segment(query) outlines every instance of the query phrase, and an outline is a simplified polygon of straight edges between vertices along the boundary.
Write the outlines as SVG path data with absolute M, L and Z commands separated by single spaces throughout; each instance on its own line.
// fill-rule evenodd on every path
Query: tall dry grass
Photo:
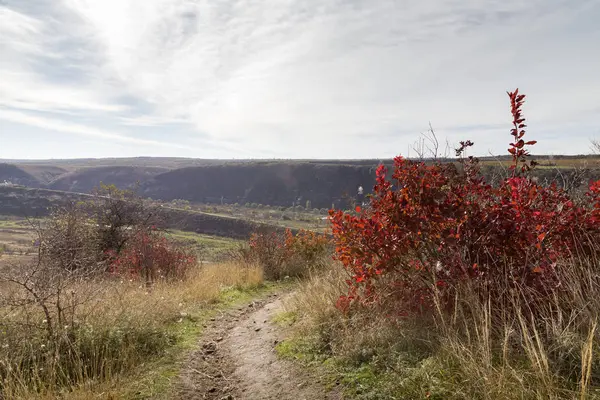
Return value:
M 532 303 L 530 295 L 522 288 L 506 289 L 506 300 L 501 308 L 497 299 L 492 299 L 488 294 L 467 286 L 458 291 L 462 298 L 457 298 L 457 306 L 450 318 L 442 313 L 438 313 L 436 329 L 440 332 L 440 354 L 455 367 L 456 377 L 463 377 L 462 386 L 484 399 L 512 399 L 517 395 L 521 398 L 549 399 L 600 398 L 600 336 L 598 329 L 600 318 L 600 265 L 597 260 L 582 258 L 570 258 L 562 261 L 557 268 L 562 285 L 550 298 L 543 302 Z
M 44 314 L 33 305 L 18 307 L 0 307 L 0 398 L 12 398 L 52 397 L 52 393 L 92 381 L 104 381 L 112 379 L 120 374 L 131 372 L 142 363 L 162 355 L 180 339 L 171 327 L 176 323 L 196 317 L 222 297 L 224 291 L 253 289 L 261 285 L 264 279 L 260 267 L 231 263 L 209 265 L 192 270 L 186 280 L 175 282 L 158 282 L 149 291 L 141 281 L 100 279 L 79 282 L 71 288 L 72 303 L 77 305 L 69 321 L 53 341 L 49 341 L 44 328 Z
M 287 306 L 298 314 L 297 333 L 303 344 L 299 350 L 335 360 L 335 371 L 360 388 L 358 398 L 386 398 L 485 399 L 600 399 L 600 263 L 594 259 L 573 257 L 562 260 L 557 269 L 561 275 L 562 285 L 548 300 L 532 304 L 530 294 L 520 287 L 493 292 L 506 294 L 500 299 L 471 284 L 458 288 L 455 306 L 451 311 L 439 309 L 427 315 L 401 319 L 390 318 L 393 309 L 356 308 L 346 316 L 334 307 L 337 298 L 346 291 L 345 274 L 341 266 L 332 264 L 328 271 L 308 278 Z

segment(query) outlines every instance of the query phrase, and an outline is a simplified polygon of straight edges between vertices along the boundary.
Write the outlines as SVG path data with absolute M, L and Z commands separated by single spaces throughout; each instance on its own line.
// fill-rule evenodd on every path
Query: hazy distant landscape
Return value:
M 261 224 L 282 228 L 321 230 L 327 227 L 326 214 L 330 208 L 343 209 L 352 208 L 358 200 L 357 191 L 360 186 L 365 191 L 360 201 L 365 200 L 375 183 L 375 171 L 379 165 L 392 166 L 393 160 L 213 160 L 158 157 L 52 160 L 0 160 L 0 213 L 21 218 L 47 215 L 55 207 L 77 199 L 83 199 L 102 184 L 113 185 L 121 189 L 133 189 L 141 196 L 155 201 L 171 211 L 170 227 L 206 234 L 245 239 Z M 590 154 L 579 156 L 537 156 L 539 164 L 531 174 L 543 182 L 555 182 L 572 190 L 585 186 L 586 182 L 600 178 L 600 155 Z M 480 158 L 483 174 L 489 179 L 502 175 L 512 160 L 506 156 Z M 451 159 L 440 159 L 445 163 L 456 163 Z
M 120 188 L 130 188 L 139 184 L 139 192 L 146 197 L 168 201 L 179 199 L 200 203 L 251 204 L 292 207 L 298 205 L 305 206 L 308 200 L 312 208 L 346 207 L 345 198 L 354 196 L 360 185 L 369 191 L 374 183 L 374 171 L 380 163 L 391 165 L 391 160 L 238 160 L 234 161 L 143 157 L 116 159 L 32 160 L 0 160 L 0 183 L 4 181 L 28 187 L 49 189 L 69 192 L 88 193 L 101 183 L 114 184 Z M 534 174 L 551 182 L 560 175 L 570 176 L 581 170 L 589 170 L 588 179 L 593 178 L 600 163 L 600 156 L 589 155 L 585 156 L 536 156 L 540 164 Z M 510 164 L 510 159 L 503 156 L 480 158 L 486 174 L 491 175 Z
M 600 400 L 600 1 L 596 0 L 431 0 L 263 0 L 0 0 L 0 400 Z

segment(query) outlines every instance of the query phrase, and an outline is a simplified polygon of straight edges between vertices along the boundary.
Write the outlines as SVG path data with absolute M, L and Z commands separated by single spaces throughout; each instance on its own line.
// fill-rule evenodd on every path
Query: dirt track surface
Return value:
M 267 299 L 232 310 L 213 319 L 207 329 L 198 350 L 193 353 L 184 368 L 176 389 L 176 398 L 180 399 L 259 400 L 304 400 L 341 399 L 340 395 L 332 392 L 327 393 L 314 378 L 289 361 L 277 358 L 274 347 L 283 337 L 283 332 L 271 323 L 272 317 L 282 310 L 283 302 L 279 295 L 271 295 Z

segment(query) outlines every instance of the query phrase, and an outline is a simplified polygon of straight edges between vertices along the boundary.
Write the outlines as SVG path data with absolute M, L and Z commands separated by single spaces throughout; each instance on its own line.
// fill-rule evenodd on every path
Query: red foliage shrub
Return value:
M 310 264 L 315 262 L 327 252 L 329 248 L 329 240 L 326 236 L 307 230 L 301 230 L 295 235 L 292 234 L 290 230 L 287 230 L 285 244 L 284 246 L 288 255 L 295 255 L 300 257 L 305 262 Z
M 254 233 L 249 240 L 250 252 L 249 257 L 263 267 L 265 275 L 268 279 L 280 279 L 286 276 L 300 276 L 316 265 L 327 252 L 329 245 L 329 240 L 323 235 L 310 231 L 302 230 L 294 235 L 289 229 L 284 232 Z
M 512 174 L 497 186 L 489 185 L 480 173 L 477 158 L 463 159 L 462 153 L 472 142 L 462 142 L 457 150 L 462 168 L 450 163 L 427 164 L 396 157 L 391 181 L 386 178 L 387 170 L 383 165 L 377 169 L 377 178 L 370 206 L 367 210 L 357 210 L 359 215 L 331 210 L 330 216 L 337 257 L 350 272 L 349 293 L 338 301 L 338 308 L 345 309 L 358 300 L 363 304 L 392 302 L 400 314 L 421 312 L 432 307 L 434 290 L 440 293 L 449 308 L 453 304 L 454 290 L 460 282 L 468 281 L 491 289 L 501 281 L 530 289 L 538 295 L 548 294 L 561 284 L 555 272 L 557 258 L 575 253 L 589 256 L 597 253 L 600 240 L 600 182 L 593 182 L 585 200 L 577 202 L 555 185 L 541 186 L 525 175 L 536 164 L 528 160 L 527 147 L 537 142 L 523 140 L 526 125 L 521 110 L 525 97 L 517 92 L 509 93 L 514 128 L 510 131 L 514 139 L 508 151 L 513 155 Z
M 110 263 L 109 272 L 116 274 L 124 274 L 145 279 L 148 284 L 159 279 L 183 279 L 187 271 L 198 263 L 195 254 L 182 248 L 169 240 L 155 230 L 141 230 L 132 236 L 120 253 L 110 252 L 109 257 Z
M 279 271 L 282 271 L 286 258 L 287 252 L 285 249 L 285 236 L 277 232 L 272 232 L 268 233 L 255 233 L 251 235 L 249 242 L 249 250 L 246 261 L 257 262 L 264 270 L 266 279 L 277 279 L 281 278 Z

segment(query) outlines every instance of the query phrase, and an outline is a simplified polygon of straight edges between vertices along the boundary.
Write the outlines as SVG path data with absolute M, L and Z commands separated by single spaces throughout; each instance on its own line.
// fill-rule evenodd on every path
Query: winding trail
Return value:
M 278 358 L 273 347 L 285 336 L 280 328 L 271 323 L 273 316 L 282 311 L 283 303 L 281 295 L 269 295 L 267 298 L 226 312 L 211 320 L 198 349 L 190 357 L 176 386 L 176 399 L 208 399 L 231 400 L 235 399 L 254 400 L 322 400 L 326 399 L 335 400 L 343 398 L 339 393 L 328 392 L 312 377 L 292 362 Z

